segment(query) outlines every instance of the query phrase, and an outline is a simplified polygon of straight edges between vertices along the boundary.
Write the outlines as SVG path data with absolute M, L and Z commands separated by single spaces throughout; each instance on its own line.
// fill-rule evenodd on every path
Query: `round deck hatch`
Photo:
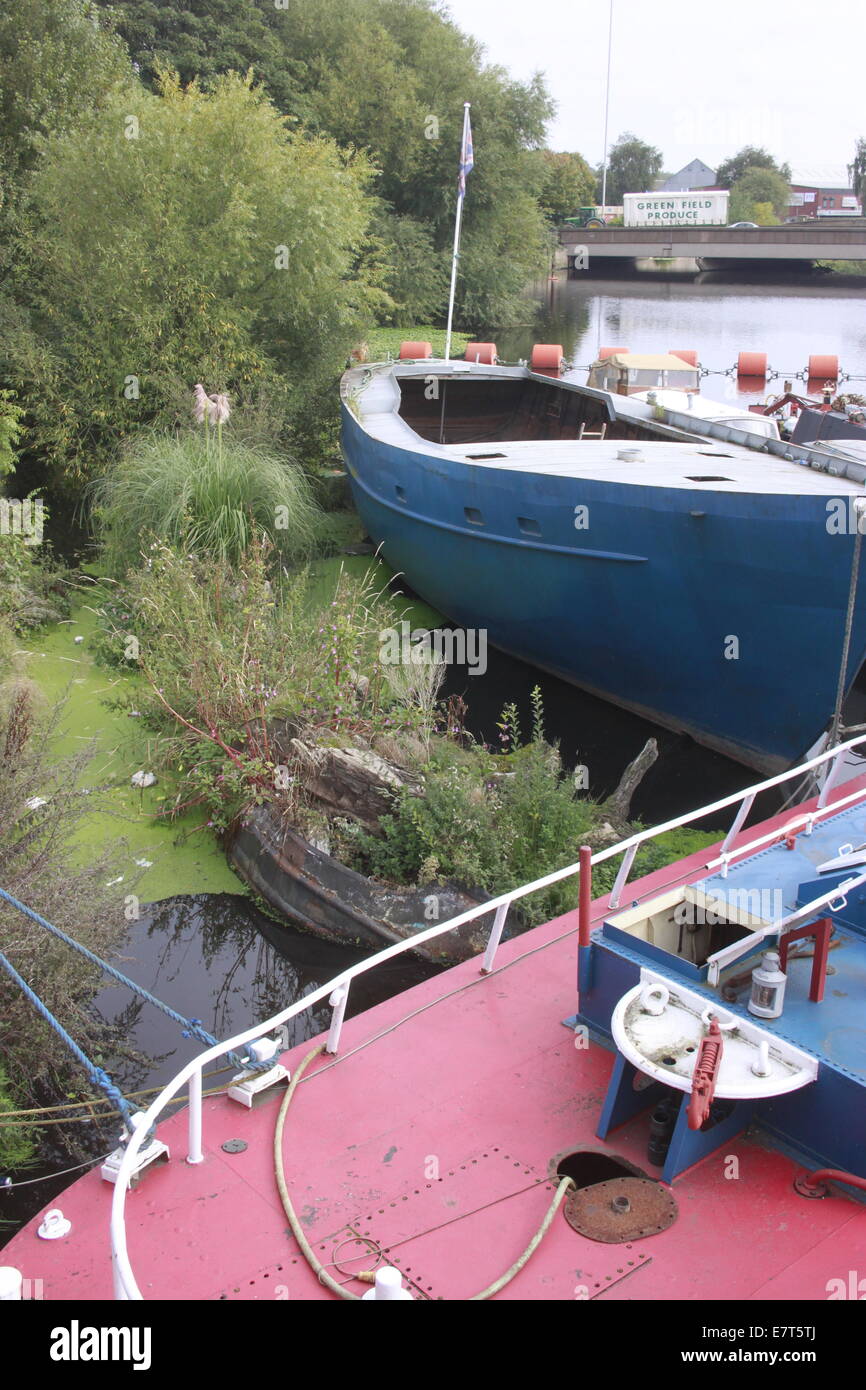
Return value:
M 657 1234 L 671 1226 L 678 1216 L 677 1205 L 670 1191 L 653 1179 L 634 1177 L 617 1177 L 569 1193 L 564 1205 L 565 1218 L 573 1229 L 587 1238 L 605 1243 L 623 1243 Z

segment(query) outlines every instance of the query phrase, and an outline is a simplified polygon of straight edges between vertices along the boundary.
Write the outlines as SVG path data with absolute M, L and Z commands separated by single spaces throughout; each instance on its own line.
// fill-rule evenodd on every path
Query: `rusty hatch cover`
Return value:
M 565 1218 L 573 1229 L 587 1238 L 606 1243 L 621 1243 L 661 1232 L 673 1224 L 678 1214 L 677 1204 L 670 1192 L 658 1182 L 648 1178 L 618 1177 L 571 1192 L 565 1201 Z

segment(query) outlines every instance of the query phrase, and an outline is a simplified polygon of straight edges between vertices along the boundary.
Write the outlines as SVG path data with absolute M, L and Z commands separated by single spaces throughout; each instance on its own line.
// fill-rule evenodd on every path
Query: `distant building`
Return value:
M 847 170 L 843 168 L 800 168 L 794 170 L 791 181 L 791 199 L 788 212 L 788 220 L 809 217 L 858 216 L 863 210 L 851 186 Z
M 659 185 L 658 191 L 687 191 L 715 187 L 716 173 L 699 159 L 694 159 L 679 171 L 669 177 Z

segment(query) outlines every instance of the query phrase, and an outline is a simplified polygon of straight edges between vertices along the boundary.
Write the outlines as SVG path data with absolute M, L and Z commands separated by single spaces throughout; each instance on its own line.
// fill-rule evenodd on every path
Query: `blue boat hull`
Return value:
M 473 466 L 457 459 L 419 454 L 373 439 L 343 406 L 343 447 L 357 510 L 384 555 L 422 597 L 463 626 L 484 629 L 490 644 L 752 766 L 774 772 L 801 757 L 825 729 L 835 704 L 855 537 L 829 532 L 825 495 L 724 493 L 709 487 L 665 488 Z M 866 651 L 866 601 L 856 606 L 845 685 L 852 684 Z M 587 508 L 588 526 L 575 529 L 575 508 Z

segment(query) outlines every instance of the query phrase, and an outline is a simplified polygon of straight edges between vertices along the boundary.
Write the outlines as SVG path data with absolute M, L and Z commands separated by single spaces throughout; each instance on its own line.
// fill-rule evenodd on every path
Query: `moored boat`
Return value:
M 451 917 L 476 905 L 478 900 L 448 884 L 435 883 L 409 888 L 389 887 L 361 875 L 285 822 L 276 806 L 264 804 L 251 810 L 240 825 L 234 826 L 227 839 L 226 850 L 228 861 L 244 882 L 275 911 L 316 937 L 332 942 L 378 949 L 388 944 L 421 936 L 430 922 L 433 909 L 436 919 Z M 481 946 L 477 927 L 473 926 L 418 948 L 418 954 L 436 964 L 449 964 L 475 956 Z
M 785 442 L 710 420 L 696 434 L 687 415 L 668 411 L 660 422 L 650 404 L 578 384 L 553 351 L 532 364 L 509 367 L 488 361 L 400 361 L 349 370 L 342 381 L 344 455 L 358 512 L 388 561 L 431 604 L 465 627 L 484 629 L 491 644 L 749 765 L 772 772 L 802 756 L 837 712 L 838 689 L 849 690 L 866 652 L 866 606 L 848 599 L 863 576 L 856 515 L 866 467 L 805 448 L 793 459 Z
M 430 940 L 482 917 L 490 934 L 483 960 L 467 961 L 344 1023 L 351 980 L 409 948 L 406 942 L 389 948 L 263 1022 L 193 1058 L 138 1119 L 113 1168 L 88 1173 L 64 1192 L 54 1240 L 39 1240 L 42 1213 L 3 1252 L 8 1269 L 41 1284 L 45 1299 L 161 1298 L 246 1300 L 360 1298 L 384 1267 L 419 1302 L 487 1297 L 544 1301 L 817 1300 L 860 1297 L 848 1289 L 866 1241 L 866 1058 L 862 1012 L 866 948 L 866 871 L 859 851 L 866 836 L 866 782 L 835 784 L 844 746 L 774 779 L 582 858 L 559 874 L 579 884 L 579 908 L 510 942 L 500 937 L 510 907 L 550 881 L 538 880 L 429 930 Z M 642 879 L 628 880 L 637 850 L 663 830 L 695 820 L 726 822 L 734 818 L 719 844 Z M 235 1077 L 232 1092 L 201 1099 L 201 1070 L 248 1044 L 275 1063 L 272 1073 Z M 283 1053 L 266 1035 L 328 997 L 335 1012 L 328 1037 Z M 779 787 L 790 791 L 828 765 L 821 794 L 745 829 L 756 796 Z M 612 892 L 592 903 L 591 875 L 612 860 L 620 865 Z M 189 1083 L 190 1111 L 163 1120 L 165 1107 Z M 159 1161 L 144 1163 L 158 1121 Z

